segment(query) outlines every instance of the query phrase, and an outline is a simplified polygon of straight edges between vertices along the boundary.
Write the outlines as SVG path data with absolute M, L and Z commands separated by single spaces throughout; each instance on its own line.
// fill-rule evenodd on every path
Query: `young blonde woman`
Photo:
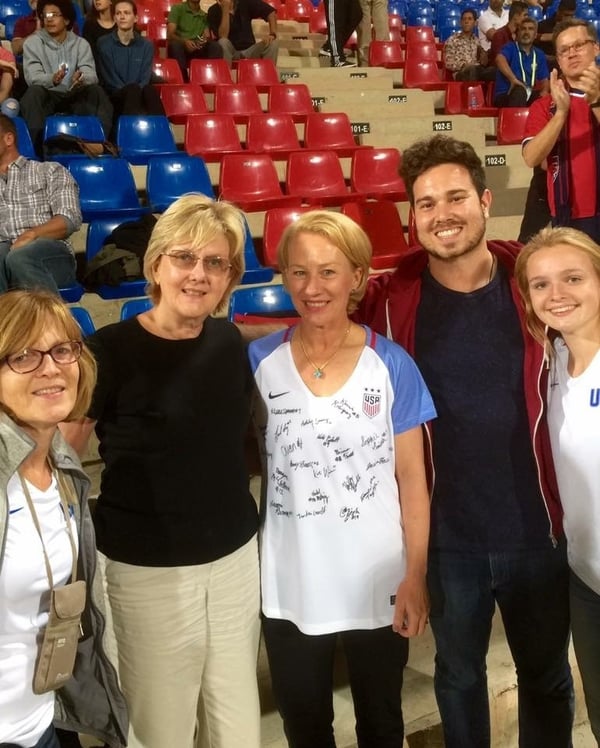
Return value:
M 582 679 L 592 731 L 600 746 L 600 247 L 586 234 L 571 228 L 556 228 L 542 230 L 524 248 L 518 258 L 515 271 L 520 290 L 525 302 L 529 328 L 546 351 L 550 367 L 547 389 L 540 394 L 547 398 L 546 411 L 557 478 L 564 511 L 564 522 L 571 571 L 570 592 L 571 620 L 574 647 Z

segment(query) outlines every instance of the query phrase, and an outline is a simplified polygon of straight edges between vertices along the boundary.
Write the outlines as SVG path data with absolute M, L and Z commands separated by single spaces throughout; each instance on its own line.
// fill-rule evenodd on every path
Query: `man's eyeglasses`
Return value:
M 184 270 L 192 270 L 196 266 L 198 262 L 201 262 L 205 273 L 209 275 L 223 275 L 231 269 L 232 265 L 226 260 L 218 256 L 212 255 L 200 257 L 189 251 L 181 250 L 183 251 L 163 252 L 162 254 L 170 258 L 170 260 L 175 267 Z
M 572 51 L 578 53 L 583 50 L 586 45 L 592 43 L 596 43 L 591 39 L 576 41 L 572 44 L 561 47 L 556 50 L 556 57 L 561 58 L 565 57 Z
M 44 19 L 58 18 L 62 17 L 62 13 L 58 11 L 47 11 L 42 14 Z
M 5 357 L 4 361 L 14 373 L 25 374 L 33 372 L 41 366 L 44 356 L 49 355 L 54 362 L 59 365 L 66 365 L 74 363 L 80 358 L 82 351 L 82 343 L 79 341 L 68 341 L 59 343 L 44 351 L 31 348 L 27 348 L 18 353 L 11 354 Z

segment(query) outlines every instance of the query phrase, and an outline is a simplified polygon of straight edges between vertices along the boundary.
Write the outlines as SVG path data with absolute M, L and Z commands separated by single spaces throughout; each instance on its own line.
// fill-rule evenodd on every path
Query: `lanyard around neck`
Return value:
M 537 64 L 537 57 L 534 49 L 532 46 L 531 50 L 532 56 L 531 77 L 531 81 L 530 85 L 533 89 L 535 83 Z M 527 84 L 525 72 L 523 64 L 523 57 L 522 52 L 517 42 L 515 40 L 515 44 L 517 48 L 522 75 L 522 81 Z
M 77 571 L 77 552 L 71 526 L 70 515 L 66 495 L 70 493 L 69 489 L 61 472 L 56 470 L 58 488 L 61 505 L 65 518 L 70 543 L 72 552 L 72 569 L 71 578 L 73 582 L 76 581 Z M 30 510 L 31 512 L 33 521 L 41 542 L 48 581 L 51 589 L 54 588 L 53 576 L 49 560 L 45 546 L 38 518 L 26 481 L 20 473 L 19 474 L 22 488 Z

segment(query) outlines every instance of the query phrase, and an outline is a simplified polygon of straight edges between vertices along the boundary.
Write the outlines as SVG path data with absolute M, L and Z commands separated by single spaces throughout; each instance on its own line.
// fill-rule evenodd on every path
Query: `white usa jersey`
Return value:
M 367 343 L 351 376 L 333 396 L 317 397 L 304 384 L 293 362 L 290 341 L 293 330 L 281 331 L 252 343 L 248 352 L 262 403 L 256 418 L 264 433 L 267 476 L 261 531 L 261 575 L 263 611 L 268 617 L 293 621 L 303 632 L 312 635 L 352 629 L 372 629 L 392 624 L 395 593 L 405 573 L 406 563 L 399 494 L 395 474 L 394 437 L 435 417 L 435 408 L 415 363 L 401 347 L 366 328 Z

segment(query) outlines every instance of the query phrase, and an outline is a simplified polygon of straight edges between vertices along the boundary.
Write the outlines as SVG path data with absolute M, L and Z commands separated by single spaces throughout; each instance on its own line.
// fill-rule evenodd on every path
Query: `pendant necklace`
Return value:
M 339 344 L 327 361 L 320 366 L 315 364 L 308 355 L 304 343 L 300 327 L 298 330 L 299 340 L 302 351 L 307 361 L 313 368 L 312 376 L 317 379 L 320 379 L 324 377 L 324 370 L 337 354 L 343 345 L 351 329 L 351 325 L 349 325 L 344 334 Z

